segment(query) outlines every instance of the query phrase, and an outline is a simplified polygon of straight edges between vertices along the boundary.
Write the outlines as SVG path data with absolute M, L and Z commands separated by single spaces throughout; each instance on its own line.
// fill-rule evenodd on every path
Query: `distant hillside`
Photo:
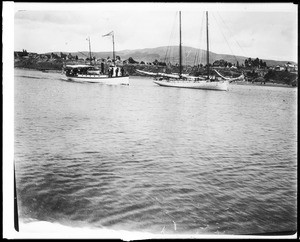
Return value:
M 146 62 L 152 62 L 156 60 L 165 62 L 167 57 L 168 57 L 167 61 L 169 61 L 174 64 L 179 62 L 179 54 L 178 47 L 174 46 L 168 47 L 164 46 L 164 47 L 149 48 L 132 50 L 127 50 L 117 51 L 116 55 L 120 56 L 122 60 L 126 60 L 130 57 L 139 62 L 143 61 Z M 206 51 L 201 49 L 195 49 L 197 48 L 182 46 L 182 54 L 183 64 L 194 65 L 196 59 L 200 60 L 196 63 L 198 63 L 206 64 Z M 225 54 L 218 54 L 210 51 L 210 64 L 217 60 L 223 59 L 234 64 L 238 61 L 240 65 L 249 57 L 229 55 Z M 261 59 L 269 66 L 284 65 L 289 61 L 283 61 L 271 60 Z M 91 54 L 97 58 L 106 58 L 108 57 L 112 58 L 112 52 L 94 52 Z M 84 51 L 80 52 L 62 52 L 65 53 L 71 53 L 72 55 L 76 55 L 80 58 L 87 58 L 89 55 L 88 51 Z M 58 54 L 61 52 L 53 52 Z M 259 55 L 256 57 L 260 59 Z M 291 63 L 295 63 L 290 61 Z

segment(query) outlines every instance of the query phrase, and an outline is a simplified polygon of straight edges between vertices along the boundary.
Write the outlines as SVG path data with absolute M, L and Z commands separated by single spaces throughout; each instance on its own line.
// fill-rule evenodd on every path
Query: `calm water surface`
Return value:
M 15 158 L 18 202 L 20 219 L 26 221 L 46 221 L 71 226 L 98 228 L 125 229 L 131 231 L 146 231 L 154 233 L 247 234 L 296 230 L 297 136 L 297 88 L 247 86 L 231 85 L 229 92 L 169 88 L 156 86 L 150 78 L 133 77 L 129 86 L 115 86 L 75 83 L 63 81 L 61 74 L 15 69 Z

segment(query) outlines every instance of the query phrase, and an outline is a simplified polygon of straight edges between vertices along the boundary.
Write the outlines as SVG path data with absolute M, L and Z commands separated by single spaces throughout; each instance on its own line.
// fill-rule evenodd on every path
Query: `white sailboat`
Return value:
M 170 87 L 185 88 L 203 89 L 210 90 L 214 90 L 227 91 L 228 89 L 229 83 L 232 79 L 225 79 L 220 76 L 210 76 L 209 59 L 209 43 L 208 38 L 209 40 L 208 33 L 208 12 L 206 12 L 206 21 L 207 43 L 207 77 L 194 77 L 187 75 L 182 74 L 182 58 L 181 35 L 181 12 L 179 12 L 179 24 L 180 28 L 179 35 L 179 74 L 175 77 L 170 77 L 168 73 L 167 76 L 156 76 L 154 83 L 160 86 Z
M 113 44 L 113 65 L 108 68 L 108 73 L 103 73 L 104 71 L 94 66 L 90 63 L 90 65 L 65 65 L 64 72 L 66 76 L 68 81 L 81 82 L 98 83 L 112 85 L 129 85 L 129 76 L 124 74 L 123 68 L 115 65 L 115 61 L 114 40 L 114 35 L 113 31 L 108 34 L 103 36 L 112 36 Z M 90 38 L 89 43 L 90 61 L 91 61 L 91 55 Z

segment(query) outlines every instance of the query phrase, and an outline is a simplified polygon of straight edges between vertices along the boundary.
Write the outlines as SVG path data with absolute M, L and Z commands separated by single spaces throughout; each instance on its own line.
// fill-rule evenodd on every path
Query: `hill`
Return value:
M 172 46 L 168 47 L 164 45 L 163 47 L 149 48 L 132 50 L 128 50 L 116 51 L 116 55 L 120 56 L 122 60 L 126 60 L 130 57 L 139 62 L 143 61 L 146 62 L 152 62 L 156 60 L 166 62 L 164 61 L 169 61 L 173 64 L 179 63 L 179 55 L 178 46 Z M 182 46 L 183 62 L 184 65 L 195 65 L 195 60 L 198 56 L 198 63 L 206 64 L 206 51 L 201 49 L 197 49 L 192 47 Z M 237 56 L 225 54 L 218 54 L 210 51 L 210 63 L 213 63 L 214 61 L 223 59 L 234 64 L 238 62 L 240 64 L 244 63 L 245 59 L 247 59 L 250 57 L 241 56 Z M 261 59 L 269 66 L 284 65 L 289 61 L 281 61 L 265 59 Z M 97 58 L 97 59 L 102 58 L 112 57 L 112 52 L 94 52 L 91 54 Z M 76 55 L 80 58 L 85 58 L 89 56 L 89 51 L 83 51 L 81 52 L 67 52 L 67 54 L 71 53 L 72 55 Z M 171 57 L 166 60 L 166 56 L 171 56 Z M 61 52 L 56 52 L 54 53 L 58 54 Z M 288 62 L 295 63 L 290 61 Z

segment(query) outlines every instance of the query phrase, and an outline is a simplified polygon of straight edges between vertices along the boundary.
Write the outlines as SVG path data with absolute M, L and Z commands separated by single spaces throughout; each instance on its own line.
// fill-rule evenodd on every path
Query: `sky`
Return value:
M 297 62 L 297 50 L 298 44 L 297 27 L 297 5 L 278 3 L 252 4 L 232 3 L 143 3 L 87 3 L 83 4 L 75 3 L 14 3 L 14 51 L 25 49 L 30 52 L 41 53 L 59 51 L 66 52 L 89 51 L 89 44 L 86 38 L 90 37 L 92 52 L 112 51 L 112 37 L 101 37 L 114 30 L 115 46 L 116 51 L 149 48 L 173 45 L 178 45 L 178 11 L 181 11 L 182 27 L 182 45 L 206 49 L 205 23 L 204 12 L 209 11 L 209 37 L 210 51 L 220 54 L 230 54 L 255 58 L 293 61 Z

